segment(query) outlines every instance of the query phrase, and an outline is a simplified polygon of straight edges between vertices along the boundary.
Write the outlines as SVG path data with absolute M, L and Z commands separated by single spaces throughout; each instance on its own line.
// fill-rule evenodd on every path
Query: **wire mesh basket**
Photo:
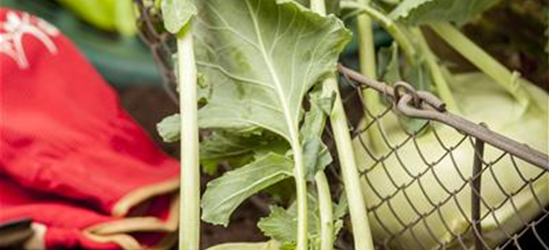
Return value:
M 443 103 L 436 97 L 428 92 L 414 90 L 412 86 L 404 82 L 398 82 L 392 86 L 371 80 L 350 69 L 339 66 L 340 79 L 347 87 L 345 100 L 350 119 L 349 124 L 354 137 L 354 144 L 371 225 L 377 249 L 476 249 L 549 249 L 549 158 L 546 154 L 492 131 L 483 124 L 475 123 L 446 111 Z M 142 39 L 149 45 L 165 80 L 165 87 L 174 99 L 175 76 L 173 71 L 172 56 L 174 52 L 173 37 L 161 28 L 161 17 L 156 9 L 144 5 L 141 0 L 135 0 L 140 13 L 138 21 Z M 364 91 L 376 91 L 382 96 L 388 107 L 384 110 L 371 111 L 363 98 Z M 536 138 L 542 144 L 533 146 L 547 150 L 547 127 L 544 131 L 525 131 L 532 138 Z M 402 118 L 415 120 L 418 125 L 412 131 L 400 122 Z

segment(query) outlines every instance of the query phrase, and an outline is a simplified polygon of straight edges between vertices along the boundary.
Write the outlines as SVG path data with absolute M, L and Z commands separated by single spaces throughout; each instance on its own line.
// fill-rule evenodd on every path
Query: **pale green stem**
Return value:
M 452 25 L 448 23 L 434 23 L 429 25 L 438 35 L 441 38 L 468 60 L 470 62 L 494 80 L 520 103 L 525 106 L 527 105 L 529 99 L 527 94 L 520 85 L 515 73 L 514 74 L 472 41 L 464 35 L 456 28 Z
M 333 76 L 323 82 L 323 96 L 330 96 L 336 92 L 336 98 L 332 112 L 330 115 L 330 123 L 332 128 L 342 175 L 345 190 L 349 203 L 349 208 L 354 238 L 354 243 L 355 249 L 366 250 L 374 250 L 374 246 L 364 198 L 360 181 L 360 176 L 355 158 L 354 151 L 345 113 L 339 92 L 337 82 Z
M 375 79 L 377 78 L 376 65 L 376 59 L 375 61 L 376 54 L 375 50 L 373 34 L 372 29 L 372 22 L 371 18 L 367 15 L 359 15 L 357 18 L 358 33 L 359 51 L 360 69 L 361 73 L 371 78 Z M 357 0 L 358 4 L 363 8 L 360 9 L 367 9 L 370 0 Z M 374 99 L 380 102 L 379 96 L 376 92 L 372 91 L 375 95 Z M 383 109 L 375 110 L 376 111 L 380 111 Z
M 294 163 L 294 177 L 296 184 L 297 206 L 297 243 L 296 250 L 308 250 L 308 211 L 307 186 L 305 174 L 305 169 L 303 163 L 303 155 L 301 145 L 296 137 L 292 142 L 292 147 Z
M 363 24 L 361 25 L 361 20 L 366 20 L 371 23 L 370 18 L 378 22 L 391 36 L 401 48 L 404 53 L 409 61 L 413 61 L 417 53 L 415 48 L 412 43 L 405 34 L 402 28 L 398 26 L 395 22 L 379 11 L 369 5 L 369 0 L 357 0 L 357 2 L 351 1 L 341 1 L 341 8 L 357 9 L 362 13 L 367 15 L 360 15 L 357 17 L 358 21 L 359 35 L 359 44 L 362 36 L 361 34 L 365 29 L 366 22 L 362 22 Z M 374 44 L 372 39 L 371 44 Z M 368 36 L 367 33 L 363 35 Z M 365 42 L 369 42 L 366 39 Z
M 376 64 L 376 55 L 372 29 L 372 21 L 369 15 L 359 15 L 357 18 L 358 31 L 359 57 L 360 70 L 362 74 L 372 79 L 377 79 Z M 384 105 L 382 104 L 379 92 L 372 89 L 366 88 L 362 92 L 365 101 L 364 105 L 367 110 L 371 112 L 372 115 L 377 116 L 384 110 Z M 369 137 L 375 151 L 379 151 L 384 148 L 384 144 L 376 125 L 373 125 L 371 129 L 367 130 L 367 136 Z M 370 9 L 369 4 L 370 0 L 359 0 L 356 3 L 360 9 Z M 373 122 L 374 119 L 365 114 L 364 121 L 367 124 Z
M 373 240 L 367 214 L 366 206 L 362 192 L 362 188 L 353 149 L 352 142 L 343 105 L 339 91 L 337 81 L 334 75 L 330 75 L 323 83 L 322 96 L 328 97 L 335 93 L 336 98 L 332 112 L 329 117 L 338 154 L 344 185 L 348 200 L 350 201 L 349 208 L 355 242 L 354 241 L 355 249 L 360 250 L 374 250 Z M 312 10 L 322 15 L 326 15 L 325 7 L 320 7 L 316 10 L 317 6 L 324 6 L 324 0 L 311 0 L 311 4 Z
M 317 189 L 319 204 L 320 220 L 321 224 L 320 229 L 321 240 L 320 245 L 320 250 L 333 250 L 334 242 L 334 225 L 332 201 L 329 184 L 326 177 L 325 173 L 323 171 L 319 171 L 315 176 L 315 182 Z
M 180 194 L 180 207 L 179 230 L 180 250 L 199 250 L 200 222 L 200 192 L 199 147 L 197 117 L 197 75 L 193 47 L 192 33 L 189 30 L 178 36 L 177 42 L 178 64 L 178 79 L 180 91 L 181 136 L 180 144 L 181 148 Z
M 420 29 L 416 27 L 415 28 L 411 28 L 411 32 L 416 36 L 418 44 L 420 48 L 428 66 L 432 77 L 440 97 L 446 105 L 447 109 L 455 113 L 459 113 L 459 108 L 452 93 L 448 83 L 445 78 L 441 67 L 439 63 L 435 54 L 431 50 Z
M 372 21 L 368 15 L 359 15 L 357 18 L 358 33 L 359 53 L 360 70 L 362 74 L 373 79 L 377 79 L 376 64 L 375 56 L 376 57 L 373 35 L 372 28 Z M 367 108 L 375 115 L 379 114 L 384 108 L 381 102 L 380 96 L 377 91 L 370 89 L 363 89 L 363 95 L 366 101 Z M 369 0 L 357 0 L 362 5 L 368 6 Z
M 319 200 L 320 222 L 321 220 L 320 231 L 321 235 L 320 250 L 332 250 L 334 243 L 334 238 L 333 234 L 334 230 L 333 221 L 333 211 L 332 207 L 331 196 L 328 183 L 324 172 L 320 170 L 315 176 L 315 183 L 317 187 Z M 318 1 L 311 1 L 311 9 L 319 13 L 326 14 L 326 9 L 323 0 Z M 300 221 L 298 217 L 298 223 Z M 308 210 L 305 208 L 306 212 Z M 298 248 L 299 250 L 299 243 Z

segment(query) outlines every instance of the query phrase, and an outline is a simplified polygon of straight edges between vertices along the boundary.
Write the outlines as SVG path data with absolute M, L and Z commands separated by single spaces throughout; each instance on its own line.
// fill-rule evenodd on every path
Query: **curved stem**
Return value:
M 367 14 L 366 19 L 364 14 L 357 17 L 359 26 L 359 38 L 361 37 L 360 32 L 364 31 L 364 27 L 361 27 L 361 20 L 364 20 L 372 18 L 380 24 L 391 36 L 397 43 L 401 48 L 408 60 L 412 61 L 416 55 L 417 52 L 413 44 L 408 38 L 402 28 L 398 26 L 395 22 L 379 11 L 369 5 L 369 0 L 358 0 L 357 2 L 351 1 L 341 1 L 341 8 L 357 9 L 361 12 L 358 13 L 362 13 Z M 362 21 L 365 25 L 366 25 L 366 21 Z M 371 20 L 370 23 L 371 26 Z M 373 45 L 373 39 L 372 42 Z
M 421 31 L 418 27 L 414 27 L 416 28 L 411 28 L 412 33 L 416 36 L 419 46 L 428 66 L 439 95 L 446 105 L 449 110 L 455 113 L 459 113 L 459 108 L 451 91 L 449 85 L 437 60 L 436 55 L 432 52 Z
M 527 94 L 522 87 L 518 83 L 516 75 L 515 75 L 481 48 L 464 35 L 455 27 L 448 23 L 434 23 L 429 25 L 433 29 L 435 33 L 463 56 L 470 62 L 493 79 L 520 103 L 523 105 L 527 105 L 529 99 Z
M 179 233 L 180 245 L 179 249 L 184 250 L 199 250 L 200 222 L 200 191 L 199 148 L 197 114 L 197 77 L 193 46 L 193 38 L 189 29 L 178 36 L 177 41 L 178 65 L 177 69 L 179 78 L 180 96 L 181 132 L 181 138 L 180 142 L 181 148 L 181 159 L 180 190 L 180 206 Z
M 320 236 L 321 234 L 320 250 L 333 250 L 334 242 L 334 223 L 332 201 L 328 182 L 325 174 L 323 171 L 319 171 L 315 176 L 315 182 L 317 189 L 319 203 L 320 221 Z

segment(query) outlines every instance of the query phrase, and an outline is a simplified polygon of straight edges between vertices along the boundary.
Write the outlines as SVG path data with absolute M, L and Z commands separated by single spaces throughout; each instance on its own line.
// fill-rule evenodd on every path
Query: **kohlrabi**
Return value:
M 359 167 L 365 175 L 362 182 L 366 203 L 371 210 L 369 215 L 375 240 L 396 249 L 434 249 L 443 245 L 452 249 L 472 246 L 473 236 L 470 225 L 471 217 L 471 191 L 469 181 L 472 176 L 472 166 L 475 156 L 471 140 L 450 127 L 436 123 L 420 134 L 404 143 L 409 137 L 409 121 L 403 122 L 403 118 L 393 113 L 389 113 L 379 120 L 387 139 L 393 148 L 387 146 L 376 124 L 354 140 Z M 462 23 L 498 1 L 404 0 L 386 16 L 361 2 L 353 4 L 348 1 L 344 1 L 346 7 L 359 9 L 385 26 L 390 25 L 404 31 L 405 37 L 395 37 L 395 41 L 405 53 L 411 42 L 418 53 L 414 56 L 407 56 L 405 66 L 396 56 L 396 75 L 407 68 L 422 67 L 427 70 L 435 91 L 447 105 L 449 110 L 475 122 L 483 122 L 491 129 L 544 153 L 548 153 L 548 97 L 546 93 L 509 71 L 459 32 L 448 21 Z M 486 244 L 494 247 L 538 215 L 545 206 L 549 205 L 549 177 L 541 169 L 506 155 L 500 150 L 487 146 L 484 159 L 488 166 L 483 165 L 481 189 L 481 226 Z M 447 42 L 485 73 L 473 73 L 452 76 L 440 63 L 425 40 L 422 32 L 417 25 L 428 25 Z M 372 98 L 373 93 L 369 90 L 364 94 L 366 101 L 365 106 L 376 115 L 382 107 L 379 96 Z M 367 65 L 362 66 L 365 76 L 377 77 Z M 421 89 L 425 82 L 408 79 L 416 88 Z M 360 64 L 373 64 L 373 58 L 362 59 Z M 363 49 L 371 44 L 361 44 L 361 54 L 371 50 Z M 363 124 L 371 123 L 371 118 L 366 118 Z M 374 160 L 371 153 L 380 158 Z M 460 235 L 462 243 L 456 239 Z
M 468 180 L 472 175 L 472 165 L 474 158 L 474 152 L 470 141 L 457 131 L 445 125 L 433 125 L 437 138 L 432 130 L 418 137 L 416 142 L 409 141 L 391 153 L 390 149 L 378 150 L 374 152 L 378 157 L 384 156 L 383 163 L 376 164 L 363 147 L 373 148 L 370 139 L 366 133 L 355 140 L 355 149 L 361 170 L 367 174 L 363 180 L 364 192 L 369 208 L 375 208 L 369 215 L 375 239 L 382 242 L 395 235 L 389 244 L 396 249 L 432 249 L 443 243 L 461 249 L 455 235 L 463 234 L 470 229 L 471 191 Z M 526 110 L 503 89 L 499 87 L 488 77 L 480 73 L 455 75 L 451 84 L 451 88 L 460 108 L 462 115 L 473 121 L 486 123 L 490 129 L 527 144 L 542 152 L 548 152 L 547 96 L 542 90 L 532 86 L 524 86 L 529 92 L 529 106 Z M 483 200 L 481 216 L 486 216 L 482 221 L 483 236 L 489 245 L 495 245 L 506 239 L 506 233 L 499 228 L 504 228 L 510 235 L 525 226 L 521 218 L 527 221 L 534 219 L 540 212 L 541 207 L 549 205 L 549 179 L 541 169 L 515 159 L 518 168 L 515 168 L 511 158 L 507 155 L 491 167 L 485 169 L 482 175 L 482 184 L 481 195 Z M 388 116 L 381 121 L 390 142 L 395 146 L 409 137 L 394 117 Z M 503 153 L 499 150 L 487 146 L 484 161 L 491 162 L 499 158 Z M 450 155 L 441 145 L 440 140 L 448 147 L 455 146 Z M 470 243 L 473 239 L 472 231 L 462 237 Z M 527 180 L 535 180 L 530 187 L 523 188 Z M 425 163 L 436 163 L 430 166 Z

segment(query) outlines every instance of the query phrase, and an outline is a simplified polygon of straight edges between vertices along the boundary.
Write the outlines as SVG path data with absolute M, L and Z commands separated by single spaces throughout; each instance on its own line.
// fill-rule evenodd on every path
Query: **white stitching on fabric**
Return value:
M 0 20 L 0 52 L 12 58 L 18 65 L 21 69 L 25 69 L 29 67 L 29 64 L 23 43 L 23 37 L 26 35 L 31 35 L 41 42 L 51 54 L 57 54 L 58 49 L 51 38 L 59 35 L 59 31 L 55 27 L 40 18 L 34 17 L 27 13 L 19 13 L 12 11 L 8 11 L 5 20 Z

